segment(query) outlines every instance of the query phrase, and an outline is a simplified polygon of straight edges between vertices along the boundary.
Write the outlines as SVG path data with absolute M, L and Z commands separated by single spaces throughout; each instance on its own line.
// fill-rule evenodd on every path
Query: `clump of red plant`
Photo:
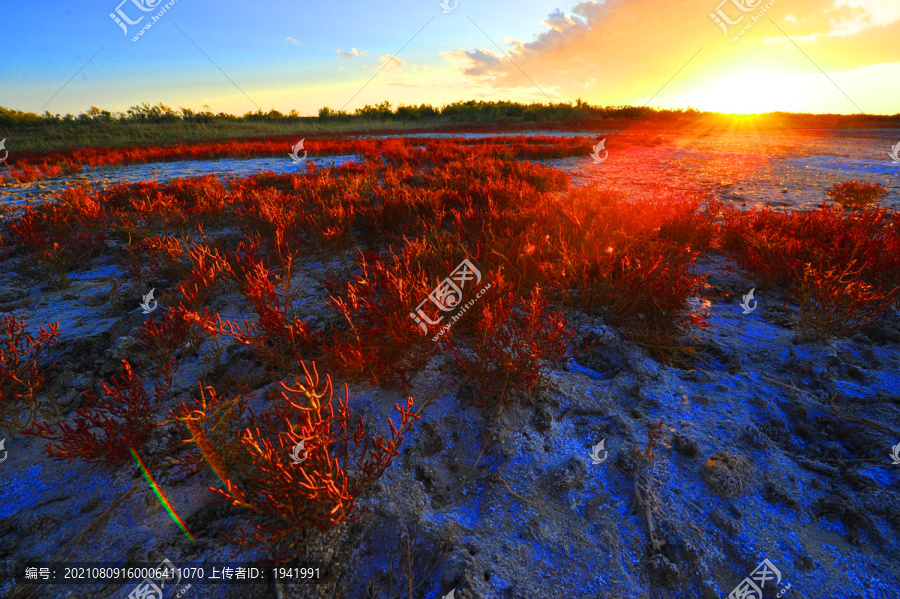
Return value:
M 809 212 L 777 213 L 769 209 L 755 209 L 745 213 L 731 209 L 724 210 L 722 244 L 742 267 L 754 276 L 762 287 L 784 286 L 790 289 L 800 308 L 795 320 L 800 338 L 827 339 L 851 335 L 862 328 L 877 323 L 887 314 L 900 286 L 900 236 L 892 212 L 877 207 L 857 212 L 822 206 L 819 210 Z
M 575 304 L 590 312 L 600 307 L 612 323 L 625 326 L 628 335 L 640 345 L 663 353 L 675 337 L 685 332 L 690 325 L 705 326 L 703 316 L 690 311 L 687 300 L 699 291 L 703 279 L 691 271 L 697 254 L 675 246 L 648 244 L 641 246 L 627 244 L 621 249 L 609 246 L 605 249 L 596 248 L 595 253 L 578 266 L 579 276 L 573 277 L 573 287 L 577 292 Z
M 433 288 L 426 273 L 408 260 L 394 258 L 394 264 L 388 264 L 377 257 L 363 255 L 359 263 L 361 273 L 356 275 L 341 294 L 332 294 L 329 305 L 333 307 L 346 323 L 346 329 L 335 332 L 325 346 L 329 368 L 349 378 L 369 380 L 378 385 L 409 385 L 409 373 L 424 365 L 433 352 L 434 344 L 429 342 L 410 316 L 415 307 L 426 298 Z
M 11 434 L 19 431 L 30 423 L 40 412 L 38 393 L 44 381 L 44 376 L 40 364 L 50 350 L 58 345 L 58 323 L 40 327 L 36 337 L 26 333 L 24 316 L 17 320 L 5 314 L 0 325 L 0 427 Z M 26 417 L 22 417 L 23 412 L 27 413 Z
M 889 289 L 900 284 L 900 233 L 891 212 L 878 208 L 857 212 L 846 211 L 823 205 L 818 211 L 779 213 L 767 208 L 756 208 L 746 212 L 730 207 L 723 208 L 722 245 L 744 269 L 754 276 L 761 287 L 791 286 L 797 283 L 807 264 L 825 271 L 846 266 L 855 261 L 861 278 L 869 284 Z
M 125 248 L 127 255 L 127 266 L 129 270 L 131 280 L 142 289 L 149 280 L 181 281 L 185 276 L 190 268 L 184 258 L 186 253 L 185 248 L 186 243 L 172 237 L 149 237 L 128 244 Z
M 141 379 L 127 361 L 123 360 L 121 369 L 109 385 L 102 383 L 104 393 L 99 398 L 90 392 L 86 393 L 88 404 L 86 408 L 76 410 L 72 425 L 63 421 L 55 425 L 45 422 L 34 422 L 34 426 L 24 433 L 51 441 L 45 447 L 45 453 L 55 459 L 71 461 L 75 459 L 110 464 L 124 463 L 130 460 L 130 447 L 139 450 L 147 444 L 157 427 L 155 421 L 161 403 L 164 399 L 171 384 L 171 364 L 165 370 L 162 377 L 155 382 L 152 396 L 148 394 Z
M 341 522 L 355 519 L 356 499 L 381 477 L 399 451 L 404 436 L 418 416 L 412 413 L 412 398 L 407 398 L 406 407 L 394 406 L 400 415 L 399 428 L 389 419 L 390 438 L 367 436 L 361 416 L 350 411 L 346 384 L 343 398 L 334 401 L 330 376 L 321 384 L 314 364 L 311 373 L 304 363 L 304 380 L 290 385 L 281 382 L 282 392 L 258 418 L 250 414 L 248 428 L 226 432 L 216 426 L 225 423 L 239 427 L 242 403 L 217 397 L 211 386 L 201 390 L 201 399 L 192 407 L 183 404 L 175 416 L 187 426 L 193 442 L 225 487 L 211 489 L 246 511 L 243 516 L 256 529 L 251 540 L 243 534 L 234 542 L 246 545 L 264 545 L 284 553 L 296 553 L 298 539 L 306 529 L 324 531 Z
M 202 313 L 180 305 L 172 308 L 166 308 L 160 320 L 148 319 L 140 327 L 137 334 L 138 343 L 154 358 L 157 364 L 164 364 L 169 362 L 181 351 L 190 351 L 200 346 L 205 338 L 204 334 L 214 333 L 214 327 L 210 313 L 206 311 Z
M 856 180 L 852 180 L 833 185 L 826 192 L 831 199 L 839 204 L 845 209 L 857 210 L 866 208 L 886 197 L 888 191 L 884 184 L 880 183 L 870 183 Z
M 860 268 L 854 269 L 854 262 L 843 267 L 826 270 L 807 264 L 794 291 L 799 303 L 799 309 L 794 318 L 799 338 L 804 340 L 827 341 L 832 339 L 852 336 L 864 328 L 880 322 L 890 311 L 893 301 L 892 296 L 897 288 L 887 292 L 868 284 L 860 278 Z
M 505 402 L 510 392 L 528 391 L 547 384 L 547 363 L 565 358 L 575 334 L 567 325 L 566 319 L 559 313 L 548 309 L 548 304 L 539 287 L 532 291 L 529 300 L 520 299 L 512 292 L 492 300 L 487 298 L 468 348 L 459 347 L 456 342 L 451 346 L 458 368 L 473 381 L 478 394 L 472 399 L 477 406 L 491 401 Z
M 225 258 L 215 249 L 203 244 L 198 244 L 187 253 L 188 257 L 191 263 L 191 268 L 177 288 L 186 304 L 195 308 L 199 308 L 209 302 L 222 273 L 228 271 L 229 265 Z
M 57 289 L 64 289 L 70 282 L 69 273 L 99 254 L 107 237 L 103 231 L 95 230 L 99 216 L 97 203 L 89 197 L 89 189 L 82 187 L 67 189 L 61 196 L 59 203 L 27 207 L 24 212 L 8 226 L 12 234 L 11 242 L 25 251 L 16 266 L 17 271 L 27 280 L 34 283 L 48 284 Z
M 236 342 L 250 347 L 258 358 L 278 370 L 297 366 L 313 346 L 316 336 L 311 333 L 305 321 L 295 315 L 293 307 L 294 295 L 291 290 L 291 273 L 292 257 L 286 257 L 284 271 L 280 276 L 270 270 L 261 262 L 234 261 L 233 270 L 240 290 L 259 316 L 258 320 L 252 323 L 245 321 L 243 327 L 216 314 L 217 324 L 212 330 L 217 334 L 223 333 L 231 336 Z
M 587 187 L 575 190 L 564 205 L 555 205 L 566 228 L 550 237 L 550 244 L 559 246 L 557 263 L 563 268 L 565 288 L 560 292 L 572 306 L 589 313 L 600 313 L 612 323 L 625 327 L 627 336 L 659 356 L 665 356 L 677 349 L 676 339 L 692 326 L 705 326 L 703 315 L 692 310 L 688 299 L 697 295 L 704 278 L 693 270 L 700 249 L 711 244 L 714 230 L 712 213 L 702 210 L 698 197 L 657 198 L 632 202 L 622 194 Z

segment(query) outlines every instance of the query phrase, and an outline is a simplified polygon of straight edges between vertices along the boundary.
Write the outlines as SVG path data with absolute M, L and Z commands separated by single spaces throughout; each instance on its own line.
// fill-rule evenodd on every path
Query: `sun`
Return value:
M 691 104 L 702 110 L 732 114 L 755 114 L 778 111 L 802 111 L 802 106 L 809 104 L 808 88 L 804 89 L 800 79 L 787 73 L 755 70 L 736 73 L 717 78 L 705 86 L 695 89 L 691 94 Z

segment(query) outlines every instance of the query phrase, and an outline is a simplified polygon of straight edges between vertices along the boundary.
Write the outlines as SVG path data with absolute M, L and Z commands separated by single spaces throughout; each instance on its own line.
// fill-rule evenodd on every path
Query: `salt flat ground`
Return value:
M 854 178 L 887 184 L 890 192 L 881 205 L 896 209 L 900 203 L 900 163 L 894 163 L 889 156 L 892 146 L 900 142 L 900 129 L 832 130 L 769 131 L 724 133 L 642 132 L 633 138 L 623 131 L 621 139 L 605 145 L 609 153 L 603 163 L 596 163 L 588 157 L 539 161 L 571 173 L 574 184 L 592 181 L 641 195 L 652 192 L 647 181 L 664 181 L 667 188 L 684 191 L 698 190 L 726 200 L 750 205 L 770 203 L 780 209 L 807 209 L 816 207 L 828 198 L 824 192 L 833 184 Z M 295 172 L 303 167 L 287 160 L 288 147 L 284 158 L 232 159 L 141 164 L 110 168 L 87 169 L 79 176 L 0 188 L 0 201 L 15 203 L 43 197 L 74 180 L 98 184 L 155 178 L 161 182 L 176 178 L 211 174 L 240 176 L 268 170 L 278 173 Z M 513 135 L 583 136 L 595 143 L 617 132 L 593 130 L 589 131 L 521 131 Z M 359 159 L 354 156 L 329 157 L 310 154 L 307 159 L 321 168 Z M 440 138 L 461 137 L 472 139 L 497 136 L 493 133 L 445 134 L 436 133 L 398 136 L 403 137 Z
M 428 407 L 376 492 L 362 502 L 372 511 L 337 534 L 309 541 L 307 555 L 343 572 L 344 597 L 406 597 L 407 540 L 416 565 L 416 597 L 441 598 L 455 588 L 457 599 L 725 597 L 766 557 L 779 569 L 785 598 L 900 598 L 900 469 L 887 454 L 900 438 L 900 314 L 892 313 L 883 327 L 829 345 L 797 343 L 789 326 L 791 306 L 780 296 L 757 292 L 758 308 L 745 315 L 739 298 L 755 285 L 722 256 L 707 256 L 698 263 L 713 285 L 732 296 L 704 302 L 710 327 L 693 333 L 699 359 L 692 369 L 655 362 L 600 319 L 569 315 L 581 338 L 594 340 L 596 351 L 551 366 L 554 388 L 501 414 L 491 433 L 493 414 L 472 407 L 464 398 L 472 389 L 444 388 Z M 39 453 L 44 443 L 29 437 L 6 440 L 7 458 L 0 467 L 0 559 L 50 559 L 133 484 L 137 490 L 76 551 L 71 560 L 226 561 L 234 551 L 217 537 L 235 521 L 207 489 L 218 482 L 210 475 L 160 477 L 159 481 L 176 510 L 200 539 L 191 544 L 170 519 L 134 467 L 115 471 L 98 465 L 55 463 Z M 747 205 L 770 202 L 791 210 L 820 204 L 828 185 L 851 178 L 887 180 L 899 171 L 885 154 L 900 138 L 900 131 L 820 131 L 805 133 L 662 138 L 659 144 L 609 148 L 609 159 L 596 165 L 589 158 L 546 161 L 571 173 L 575 183 L 591 180 L 644 194 L 652 174 L 666 172 L 675 189 L 698 189 Z M 110 365 L 126 355 L 143 316 L 137 306 L 124 317 L 107 309 L 113 282 L 125 274 L 101 260 L 64 291 L 27 292 L 10 272 L 0 272 L 0 311 L 38 323 L 59 321 L 62 343 Z M 141 165 L 87 172 L 73 180 L 112 181 L 219 174 L 238 175 L 263 169 L 287 172 L 297 168 L 286 158 Z M 193 585 L 186 597 L 337 597 L 334 588 L 291 585 L 277 591 L 271 584 L 259 588 L 231 585 Z M 323 319 L 327 264 L 307 260 L 298 272 L 299 300 L 311 322 Z M 383 424 L 405 394 L 355 384 L 351 389 L 352 407 Z M 740 494 L 725 496 L 704 480 L 703 470 L 726 451 L 748 482 Z M 172 391 L 181 400 L 192 394 L 197 380 L 215 373 L 211 352 L 202 352 L 181 364 Z M 127 597 L 133 586 L 45 588 L 38 597 Z M 665 433 L 650 466 L 637 476 L 632 446 L 644 447 L 650 425 L 664 421 Z M 428 397 L 445 377 L 448 356 L 439 356 L 414 381 L 413 398 Z M 71 181 L 49 181 L 0 191 L 4 202 L 36 198 Z M 94 384 L 74 372 L 56 392 L 66 406 Z M 609 455 L 595 465 L 588 454 L 601 439 Z M 648 545 L 667 545 L 670 558 L 648 558 Z M 490 436 L 477 473 L 469 471 Z M 248 561 L 264 557 L 248 550 L 236 558 Z M 13 588 L 0 582 L 2 597 L 16 596 Z M 885 206 L 899 200 L 895 181 Z M 227 354 L 217 358 L 229 366 L 241 357 Z M 325 167 L 332 159 L 310 156 Z

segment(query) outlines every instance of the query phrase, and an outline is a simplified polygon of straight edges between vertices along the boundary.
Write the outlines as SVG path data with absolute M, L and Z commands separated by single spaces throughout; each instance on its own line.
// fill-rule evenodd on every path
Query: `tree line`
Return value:
M 214 114 L 206 104 L 199 110 L 184 108 L 175 109 L 162 103 L 155 105 L 144 103 L 131 107 L 122 113 L 104 110 L 94 106 L 80 114 L 53 114 L 48 111 L 41 114 L 0 107 L 0 128 L 13 129 L 59 124 L 104 123 L 219 123 L 264 121 L 268 122 L 317 119 L 323 121 L 381 120 L 386 121 L 420 121 L 439 120 L 464 123 L 488 123 L 513 120 L 531 122 L 588 121 L 615 119 L 639 119 L 671 121 L 697 118 L 717 114 L 693 109 L 660 109 L 643 106 L 594 106 L 579 99 L 573 103 L 525 103 L 502 101 L 459 101 L 438 108 L 429 104 L 392 106 L 388 100 L 375 105 L 366 105 L 351 112 L 324 107 L 318 110 L 318 117 L 303 117 L 295 110 L 285 113 L 272 109 L 267 112 L 260 110 L 239 115 L 220 112 Z M 796 126 L 810 126 L 839 123 L 845 126 L 898 124 L 900 115 L 811 115 L 776 112 L 767 116 L 789 121 Z

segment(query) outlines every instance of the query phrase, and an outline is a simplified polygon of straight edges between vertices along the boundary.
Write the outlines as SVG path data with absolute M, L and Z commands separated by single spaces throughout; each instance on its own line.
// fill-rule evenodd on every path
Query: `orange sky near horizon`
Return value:
M 342 107 L 342 101 L 377 74 L 346 109 L 387 100 L 395 105 L 429 103 L 437 106 L 464 100 L 505 100 L 525 102 L 573 102 L 579 98 L 596 106 L 647 105 L 658 108 L 693 108 L 717 112 L 747 114 L 773 112 L 900 114 L 900 0 L 628 0 L 584 1 L 553 12 L 528 30 L 536 32 L 521 39 L 495 34 L 503 28 L 478 15 L 479 8 L 460 0 L 458 24 L 477 32 L 473 44 L 430 54 L 408 48 L 398 56 L 362 47 L 339 67 L 341 76 L 324 75 L 313 88 L 303 88 L 308 98 L 318 106 Z M 428 30 L 426 46 L 449 46 L 454 38 L 445 30 Z M 297 88 L 269 88 L 270 93 L 285 98 L 296 97 Z M 712 14 L 723 15 L 735 25 L 718 25 Z M 355 64 L 365 68 L 353 75 Z
M 595 105 L 644 104 L 662 108 L 688 108 L 735 113 L 758 113 L 778 110 L 794 112 L 900 114 L 900 0 L 725 0 L 696 1 L 650 0 L 610 0 L 604 3 L 582 1 L 568 13 L 556 12 L 542 24 L 547 30 L 530 41 L 505 40 L 512 45 L 508 60 L 485 48 L 482 52 L 458 51 L 445 54 L 466 73 L 497 89 L 502 87 L 534 95 L 523 72 L 552 97 L 581 98 Z M 719 26 L 710 14 L 726 17 Z

